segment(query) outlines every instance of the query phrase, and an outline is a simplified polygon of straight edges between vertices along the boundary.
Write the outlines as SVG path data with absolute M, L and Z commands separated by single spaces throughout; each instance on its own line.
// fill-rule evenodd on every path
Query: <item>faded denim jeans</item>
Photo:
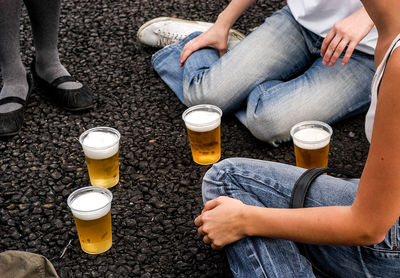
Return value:
M 296 181 L 305 170 L 297 167 L 273 162 L 241 158 L 230 158 L 213 165 L 204 176 L 202 189 L 204 202 L 222 196 L 226 196 L 241 200 L 245 204 L 263 207 L 280 208 L 288 208 L 292 189 Z M 399 237 L 399 221 L 391 228 L 383 242 L 372 246 L 342 246 L 308 245 L 312 260 L 318 267 L 331 277 L 355 278 L 362 277 L 399 277 L 400 269 L 400 252 L 398 247 Z M 232 272 L 235 277 L 258 277 L 295 278 L 315 277 L 310 263 L 305 257 L 301 255 L 295 243 L 291 241 L 278 239 L 257 237 L 247 237 L 225 247 Z M 305 207 L 311 207 L 341 205 L 351 205 L 355 197 L 359 179 L 341 179 L 322 174 L 312 184 L 305 200 Z
M 217 105 L 226 113 L 233 113 L 250 131 L 257 138 L 275 145 L 290 139 L 289 131 L 291 126 L 303 120 L 320 120 L 330 124 L 355 114 L 366 111 L 370 102 L 370 88 L 375 69 L 373 56 L 355 50 L 347 66 L 341 66 L 340 60 L 332 67 L 322 65 L 320 50 L 323 38 L 305 29 L 294 18 L 287 6 L 266 19 L 265 22 L 220 58 L 217 49 L 207 48 L 198 50 L 189 57 L 182 68 L 179 64 L 180 54 L 185 44 L 201 33 L 193 33 L 183 40 L 160 50 L 153 55 L 152 60 L 153 67 L 164 81 L 185 105 L 190 106 L 204 103 Z

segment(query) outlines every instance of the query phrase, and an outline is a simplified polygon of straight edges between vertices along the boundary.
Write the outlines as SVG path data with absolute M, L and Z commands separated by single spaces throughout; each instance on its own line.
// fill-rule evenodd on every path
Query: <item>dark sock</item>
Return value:
M 21 0 L 1 0 L 0 5 L 0 65 L 3 82 L 3 86 L 0 93 L 0 99 L 1 99 L 11 96 L 19 97 L 25 100 L 28 92 L 28 85 L 26 77 L 26 72 L 21 60 L 20 54 L 19 35 L 19 30 L 21 6 Z M 0 113 L 5 113 L 13 111 L 20 108 L 22 104 L 14 103 L 10 103 L 6 104 L 0 105 Z
M 60 76 L 69 76 L 70 74 L 61 63 L 59 59 L 59 55 L 57 46 L 58 40 L 60 9 L 61 0 L 25 0 L 25 4 L 28 10 L 32 26 L 34 41 L 36 52 L 36 63 L 35 68 L 38 75 L 43 79 L 50 83 Z M 82 87 L 82 84 L 78 82 L 67 82 L 59 85 L 58 88 L 67 89 L 76 89 Z

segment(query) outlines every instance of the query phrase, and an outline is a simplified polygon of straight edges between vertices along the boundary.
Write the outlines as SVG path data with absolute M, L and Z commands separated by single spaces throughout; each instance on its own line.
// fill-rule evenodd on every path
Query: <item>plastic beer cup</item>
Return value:
M 120 134 L 116 129 L 108 127 L 95 127 L 84 132 L 80 135 L 79 140 L 83 149 L 90 179 L 92 185 L 110 188 L 116 185 L 119 181 L 119 148 Z
M 213 105 L 204 104 L 191 107 L 185 110 L 182 116 L 186 126 L 190 145 L 193 159 L 197 164 L 204 165 L 212 164 L 218 161 L 221 156 L 221 133 L 220 128 L 222 112 L 221 109 Z
M 319 167 L 327 167 L 328 165 L 329 144 L 332 133 L 332 128 L 326 123 L 318 121 L 305 121 L 297 124 L 292 127 L 290 133 L 294 143 L 296 162 L 296 166 L 308 169 Z
M 109 190 L 103 187 L 93 186 L 88 186 L 79 189 L 70 194 L 68 198 L 67 203 L 73 215 L 81 247 L 84 252 L 91 254 L 99 254 L 104 252 L 111 248 L 112 244 L 111 206 L 113 196 Z

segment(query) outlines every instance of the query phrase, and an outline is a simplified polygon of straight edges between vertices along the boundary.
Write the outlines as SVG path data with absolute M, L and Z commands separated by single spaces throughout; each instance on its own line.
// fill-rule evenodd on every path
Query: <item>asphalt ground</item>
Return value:
M 91 111 L 77 114 L 68 112 L 56 107 L 36 90 L 29 101 L 24 126 L 18 135 L 0 142 L 0 250 L 22 250 L 41 254 L 50 259 L 61 277 L 231 277 L 224 251 L 212 251 L 197 234 L 193 221 L 202 209 L 201 188 L 202 177 L 209 167 L 196 165 L 192 160 L 186 134 L 181 115 L 185 108 L 151 68 L 150 59 L 155 49 L 143 46 L 136 39 L 136 32 L 144 22 L 158 16 L 168 16 L 213 22 L 218 14 L 229 1 L 152 0 L 112 1 L 69 0 L 63 2 L 60 27 L 59 46 L 62 61 L 73 75 L 94 90 L 96 105 Z M 90 184 L 82 150 L 77 138 L 83 131 L 94 126 L 111 126 L 121 131 L 120 164 L 120 183 L 111 190 L 114 196 L 112 207 L 113 247 L 102 255 L 88 255 L 81 250 L 71 214 L 67 206 L 67 196 L 76 189 Z M 295 164 L 292 142 L 275 148 L 255 139 L 235 118 L 225 115 L 222 124 L 222 158 L 235 157 L 247 157 Z M 364 115 L 359 115 L 334 125 L 330 153 L 330 166 L 348 169 L 360 176 L 368 151 L 368 145 L 364 133 Z M 283 5 L 285 1 L 265 1 L 259 1 L 242 16 L 234 27 L 245 34 L 262 22 L 264 18 Z M 21 25 L 21 51 L 24 63 L 28 66 L 33 56 L 32 36 L 27 14 L 24 7 Z

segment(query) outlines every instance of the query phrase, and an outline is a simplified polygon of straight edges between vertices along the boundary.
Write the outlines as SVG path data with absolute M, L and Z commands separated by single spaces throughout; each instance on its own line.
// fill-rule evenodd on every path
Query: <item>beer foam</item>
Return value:
M 221 118 L 220 114 L 216 112 L 199 110 L 195 110 L 195 111 L 190 112 L 185 116 L 184 120 L 187 128 L 193 131 L 199 132 L 203 132 L 210 131 L 216 128 L 220 125 L 221 119 Z
M 72 212 L 75 217 L 84 220 L 92 220 L 100 218 L 104 216 L 108 213 L 111 208 L 111 204 L 110 200 L 108 196 L 99 192 L 91 191 L 78 196 L 71 202 L 70 207 Z
M 329 144 L 330 139 L 330 135 L 329 132 L 319 128 L 303 128 L 305 129 L 300 129 L 300 130 L 293 134 L 293 140 L 296 145 L 297 146 L 304 149 L 319 149 L 324 147 Z
M 115 133 L 100 131 L 94 131 L 88 133 L 85 137 L 82 143 L 83 149 L 86 156 L 93 159 L 104 159 L 110 157 L 114 155 L 118 152 L 119 146 L 118 137 Z

